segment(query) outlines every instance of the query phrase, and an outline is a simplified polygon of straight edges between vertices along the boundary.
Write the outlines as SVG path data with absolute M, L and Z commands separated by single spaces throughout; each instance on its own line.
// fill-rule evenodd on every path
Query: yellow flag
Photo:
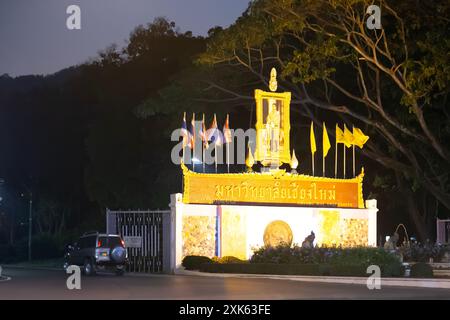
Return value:
M 331 146 L 327 131 L 325 123 L 323 123 L 323 157 L 326 157 Z
M 370 136 L 366 136 L 359 128 L 353 127 L 353 132 L 354 144 L 358 146 L 359 148 L 363 148 L 363 145 L 368 141 L 369 137 Z
M 337 145 L 339 143 L 344 143 L 344 134 L 342 130 L 342 129 L 339 128 L 338 124 L 336 124 L 336 141 Z
M 313 154 L 315 153 L 317 149 L 316 148 L 316 143 L 314 131 L 313 124 L 313 122 L 311 122 L 310 136 L 311 152 Z
M 344 144 L 349 148 L 353 145 L 354 141 L 354 139 L 353 135 L 351 131 L 347 129 L 346 125 L 344 123 Z

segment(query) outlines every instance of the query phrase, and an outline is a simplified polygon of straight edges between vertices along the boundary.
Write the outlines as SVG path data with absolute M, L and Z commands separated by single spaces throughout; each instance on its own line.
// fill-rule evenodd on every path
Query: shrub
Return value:
M 213 262 L 210 258 L 203 256 L 186 256 L 183 260 L 182 262 L 182 266 L 187 270 L 198 270 L 200 265 L 213 263 Z
M 215 263 L 225 264 L 234 263 L 248 263 L 248 261 L 239 259 L 239 258 L 232 256 L 225 256 L 223 257 L 213 257 L 212 260 Z
M 203 272 L 216 273 L 226 273 L 249 274 L 262 274 L 285 275 L 325 276 L 352 276 L 367 277 L 366 267 L 359 265 L 343 265 L 321 264 L 283 264 L 273 263 L 233 264 L 214 264 L 208 263 L 200 265 L 199 270 Z
M 350 265 L 356 265 L 361 264 L 366 266 L 373 265 L 377 265 L 381 267 L 391 265 L 401 266 L 401 263 L 399 259 L 396 255 L 386 251 L 381 248 L 375 248 L 362 247 L 358 248 L 347 248 L 338 250 L 333 253 L 329 258 L 327 262 L 331 264 Z
M 369 265 L 379 265 L 383 276 L 400 276 L 404 273 L 402 265 L 399 258 L 394 254 L 388 252 L 381 248 L 361 247 L 354 248 L 324 247 L 307 248 L 283 246 L 278 247 L 265 247 L 255 250 L 250 262 L 254 264 L 266 263 L 269 264 L 322 264 L 324 269 L 321 274 L 328 275 L 342 275 L 367 276 L 366 270 Z
M 402 245 L 399 249 L 399 251 L 403 256 L 404 261 L 411 262 L 429 262 L 430 258 L 432 258 L 434 262 L 441 262 L 446 252 L 450 252 L 450 248 L 448 245 L 436 244 L 428 242 L 424 244 L 416 243 L 412 243 L 409 245 Z
M 303 248 L 296 246 L 292 247 L 286 246 L 279 246 L 277 247 L 263 247 L 255 250 L 251 260 L 252 263 L 319 263 L 342 264 L 351 264 L 355 265 L 360 264 L 370 265 L 373 264 L 380 265 L 400 262 L 397 256 L 381 248 L 363 247 L 350 248 L 328 247 Z
M 412 277 L 428 278 L 432 278 L 433 276 L 433 271 L 432 267 L 428 264 L 426 263 L 420 262 L 413 265 L 412 264 L 410 275 Z

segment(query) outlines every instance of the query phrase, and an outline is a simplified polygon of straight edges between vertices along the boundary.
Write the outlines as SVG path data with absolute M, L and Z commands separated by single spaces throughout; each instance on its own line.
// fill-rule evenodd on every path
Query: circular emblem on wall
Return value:
M 285 222 L 281 220 L 276 220 L 268 224 L 265 229 L 263 238 L 265 247 L 271 246 L 273 247 L 284 244 L 285 245 L 291 245 L 293 240 L 293 236 L 292 231 L 289 225 Z

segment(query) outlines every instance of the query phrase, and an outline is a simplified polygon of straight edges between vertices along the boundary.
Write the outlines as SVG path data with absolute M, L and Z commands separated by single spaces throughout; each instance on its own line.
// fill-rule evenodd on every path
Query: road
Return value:
M 13 269 L 3 268 L 4 275 L 10 276 L 12 280 L 0 282 L 0 299 L 136 299 L 178 299 L 185 300 L 233 299 L 254 300 L 279 299 L 450 299 L 450 290 L 444 289 L 393 287 L 384 287 L 380 290 L 369 290 L 363 285 L 316 283 L 281 280 L 237 278 L 218 278 L 212 277 L 161 275 L 127 275 L 120 277 L 110 274 L 101 274 L 94 277 L 81 277 L 81 290 L 68 290 L 66 286 L 67 275 L 62 271 L 52 271 Z

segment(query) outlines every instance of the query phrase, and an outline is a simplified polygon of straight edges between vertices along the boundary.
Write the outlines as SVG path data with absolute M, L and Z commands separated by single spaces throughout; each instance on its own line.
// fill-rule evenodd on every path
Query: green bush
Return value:
M 432 267 L 428 264 L 426 263 L 420 262 L 415 264 L 411 266 L 410 277 L 427 278 L 432 278 L 433 276 L 433 271 Z
M 381 248 L 363 247 L 350 248 L 328 247 L 302 248 L 298 246 L 291 247 L 287 246 L 279 246 L 277 247 L 263 247 L 255 250 L 251 260 L 252 263 L 293 263 L 297 264 L 308 263 L 350 264 L 352 265 L 363 264 L 368 266 L 373 264 L 380 265 L 395 263 L 400 263 L 399 257 Z
M 187 270 L 198 270 L 201 264 L 210 264 L 214 262 L 209 258 L 204 256 L 187 256 L 183 259 L 182 264 L 182 266 Z
M 248 263 L 248 261 L 239 259 L 239 258 L 232 256 L 225 256 L 223 257 L 213 257 L 212 260 L 215 263 L 225 264 L 234 263 Z
M 325 276 L 350 276 L 367 277 L 367 268 L 361 265 L 345 265 L 319 264 L 289 264 L 267 263 L 241 264 L 243 263 L 217 264 L 206 263 L 199 266 L 199 271 L 213 273 L 226 273 L 249 274 L 262 274 L 285 275 Z
M 429 262 L 430 258 L 435 262 L 442 262 L 446 252 L 450 252 L 450 245 L 437 244 L 429 242 L 423 244 L 419 243 L 411 243 L 408 245 L 403 245 L 399 248 L 399 252 L 403 255 L 404 261 L 411 262 Z
M 210 263 L 206 263 L 199 266 L 199 271 L 213 273 L 225 273 L 248 274 L 262 274 L 285 275 L 325 276 L 343 276 L 364 277 L 368 276 L 366 267 L 362 265 L 346 265 L 324 264 L 289 264 L 267 263 L 255 263 L 251 264 L 233 263 L 226 264 Z M 382 271 L 382 275 L 386 277 L 393 276 L 398 276 L 401 274 L 394 273 L 390 270 Z M 402 269 L 396 269 L 398 273 Z
M 338 275 L 367 276 L 366 270 L 369 265 L 378 265 L 381 269 L 382 275 L 387 277 L 394 276 L 402 276 L 404 272 L 401 262 L 397 256 L 380 248 L 364 247 L 350 248 L 328 247 L 303 248 L 296 246 L 292 247 L 286 246 L 281 246 L 277 247 L 265 247 L 255 250 L 250 262 L 253 264 L 259 264 L 263 263 L 272 264 L 321 264 L 323 269 L 320 274 L 327 275 Z

